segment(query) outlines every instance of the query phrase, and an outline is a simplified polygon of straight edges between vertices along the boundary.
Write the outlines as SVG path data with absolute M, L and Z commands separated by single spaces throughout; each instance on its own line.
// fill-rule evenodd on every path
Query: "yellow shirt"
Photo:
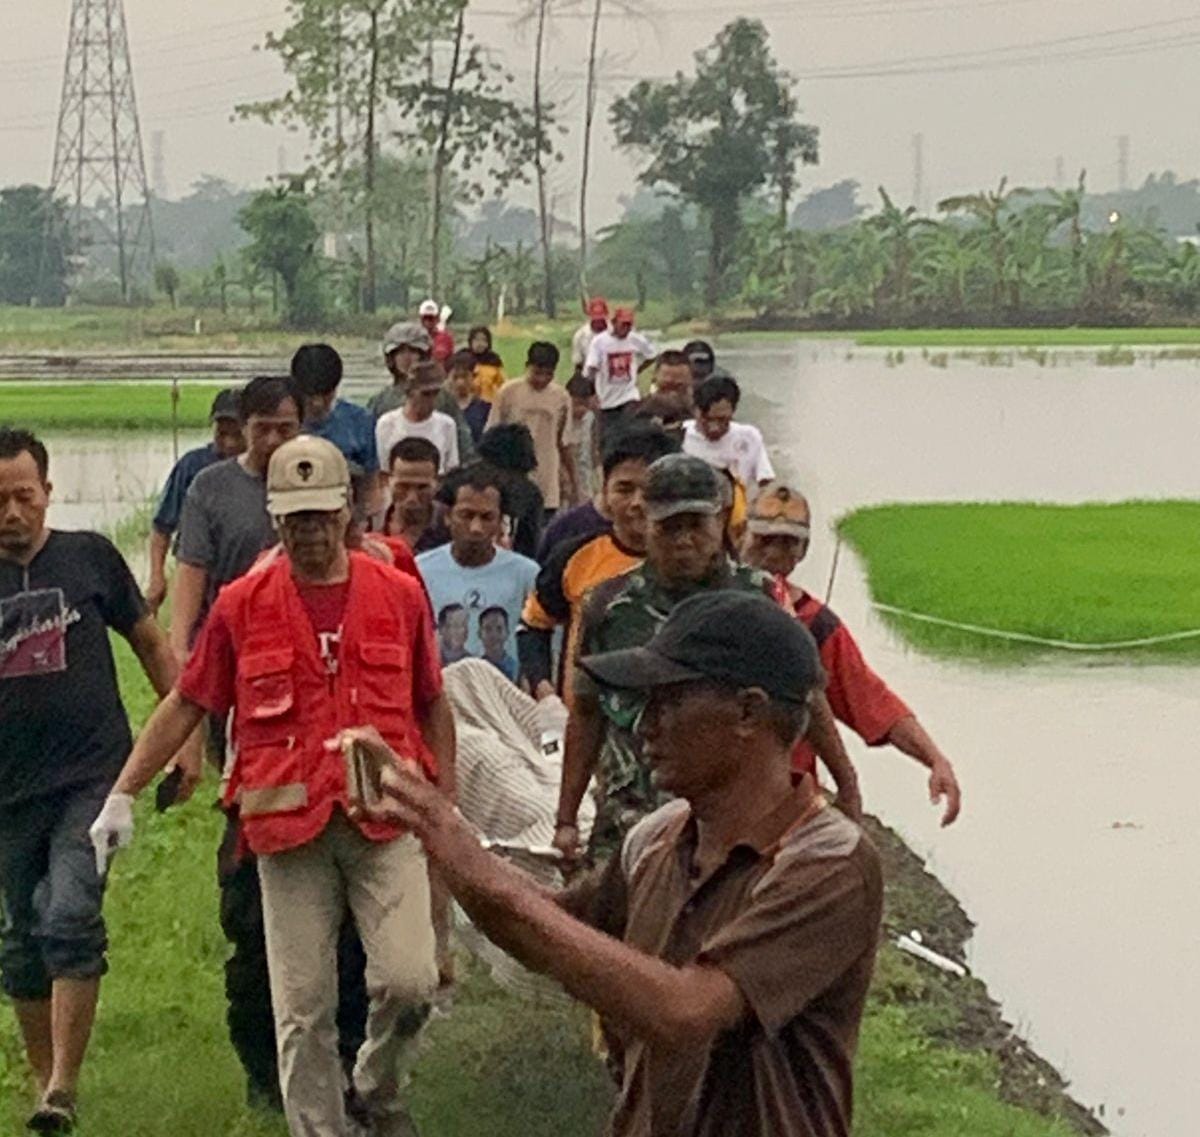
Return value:
M 487 402 L 493 402 L 500 389 L 507 380 L 502 366 L 489 363 L 476 363 L 474 371 L 474 379 L 477 392 L 480 398 Z

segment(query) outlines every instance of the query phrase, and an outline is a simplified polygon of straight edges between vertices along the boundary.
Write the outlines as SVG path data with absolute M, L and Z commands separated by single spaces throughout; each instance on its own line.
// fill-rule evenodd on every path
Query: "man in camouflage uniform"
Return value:
M 757 591 L 775 599 L 775 586 L 768 574 L 730 560 L 724 552 L 722 519 L 723 499 L 719 476 L 701 459 L 677 453 L 658 460 L 650 468 L 645 495 L 648 529 L 646 560 L 639 566 L 596 586 L 585 601 L 578 647 L 581 657 L 646 645 L 679 602 L 699 592 L 718 589 Z M 569 858 L 579 856 L 576 815 L 593 773 L 599 774 L 600 800 L 589 851 L 595 860 L 604 860 L 620 849 L 624 837 L 632 825 L 669 799 L 654 784 L 634 731 L 642 705 L 636 695 L 598 686 L 577 669 L 571 720 L 567 731 L 564 773 L 556 824 L 555 845 Z M 840 802 L 853 817 L 860 809 L 855 773 L 839 739 L 826 700 L 819 692 L 813 699 L 813 723 L 808 736 L 837 782 Z

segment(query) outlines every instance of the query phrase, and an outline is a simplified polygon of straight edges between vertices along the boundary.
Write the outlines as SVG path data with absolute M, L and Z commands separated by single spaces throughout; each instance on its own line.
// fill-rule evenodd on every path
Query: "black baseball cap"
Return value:
M 649 467 L 644 497 L 647 516 L 654 521 L 660 521 L 678 514 L 689 513 L 717 515 L 723 507 L 723 497 L 718 475 L 708 463 L 692 455 L 673 453 L 658 459 Z
M 235 388 L 227 388 L 220 391 L 215 397 L 211 407 L 209 419 L 211 423 L 223 419 L 229 419 L 240 420 L 240 392 Z
M 710 364 L 715 363 L 715 353 L 711 345 L 705 341 L 695 340 L 686 344 L 682 350 L 691 362 L 706 362 Z
M 803 705 L 811 692 L 825 682 L 817 647 L 809 631 L 792 615 L 762 594 L 722 589 L 696 594 L 676 606 L 650 642 L 643 647 L 585 656 L 578 663 L 600 685 L 621 690 L 648 690 L 661 686 L 707 680 L 738 688 L 761 688 L 773 699 Z

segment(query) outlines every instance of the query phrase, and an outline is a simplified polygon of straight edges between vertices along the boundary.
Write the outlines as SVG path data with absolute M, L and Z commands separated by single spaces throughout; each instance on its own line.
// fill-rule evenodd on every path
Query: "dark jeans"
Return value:
M 0 970 L 5 994 L 23 1000 L 48 1000 L 55 978 L 94 979 L 106 973 L 107 938 L 102 915 L 104 881 L 98 874 L 88 830 L 100 811 L 110 787 L 104 782 L 68 789 L 0 810 L 0 907 L 4 910 L 0 939 Z
M 227 815 L 226 831 L 218 856 L 221 928 L 234 949 L 225 966 L 228 1034 L 246 1073 L 252 1096 L 279 1106 L 278 1075 L 275 1030 L 269 983 L 261 894 L 256 860 L 250 853 L 237 857 L 239 826 L 235 816 Z M 337 958 L 340 997 L 337 1016 L 339 1055 L 348 1074 L 365 1038 L 369 1002 L 365 977 L 366 955 L 352 919 L 348 914 L 339 939 Z
M 638 405 L 638 401 L 631 401 L 619 407 L 600 411 L 598 417 L 598 442 L 601 450 L 616 437 L 633 421 L 633 415 Z

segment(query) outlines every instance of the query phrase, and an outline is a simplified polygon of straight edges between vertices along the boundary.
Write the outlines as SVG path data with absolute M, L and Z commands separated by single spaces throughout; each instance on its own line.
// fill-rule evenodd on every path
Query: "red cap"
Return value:
M 635 314 L 634 309 L 627 307 L 621 307 L 616 309 L 613 318 L 613 323 L 627 323 L 631 325 L 635 322 Z
M 603 318 L 607 319 L 609 315 L 609 309 L 608 304 L 605 298 L 597 296 L 590 300 L 587 307 L 587 315 L 591 318 L 598 319 Z

